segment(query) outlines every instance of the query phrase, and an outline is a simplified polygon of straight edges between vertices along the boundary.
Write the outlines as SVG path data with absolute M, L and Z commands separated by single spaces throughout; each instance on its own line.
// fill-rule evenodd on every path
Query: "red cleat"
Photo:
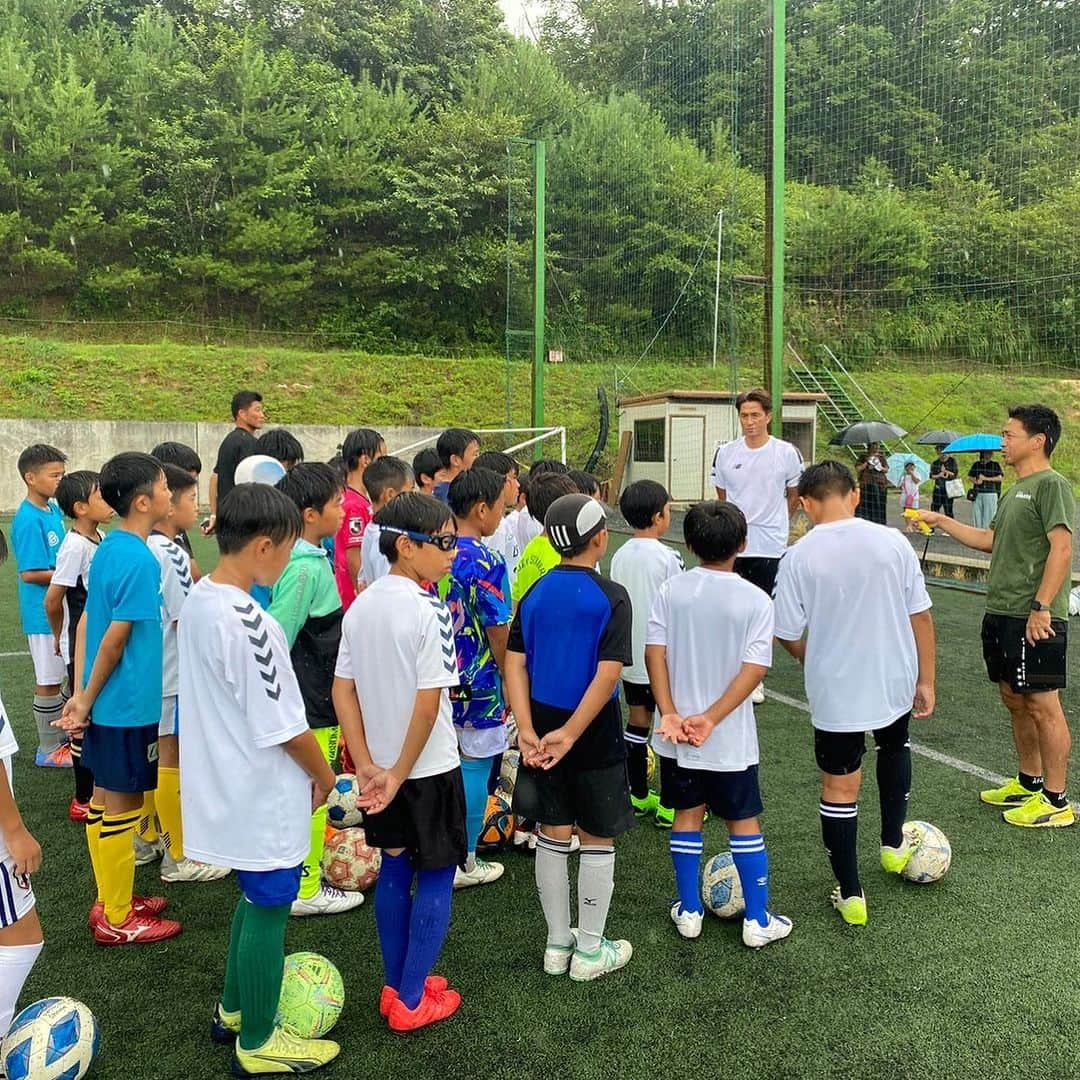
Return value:
M 380 1015 L 385 1019 L 389 1016 L 391 1008 L 398 995 L 397 991 L 388 986 L 384 986 L 381 992 L 379 1006 Z M 425 992 L 439 993 L 448 989 L 448 981 L 443 977 L 431 974 L 425 981 Z
M 429 992 L 426 988 L 417 1007 L 411 1010 L 406 1007 L 400 998 L 396 998 L 391 1006 L 388 1021 L 390 1030 L 399 1035 L 406 1035 L 446 1019 L 453 1015 L 460 1007 L 461 997 L 458 992 L 450 989 Z
M 89 814 L 89 803 L 80 802 L 76 798 L 72 798 L 69 808 L 69 818 L 72 822 L 82 824 L 86 822 Z
M 108 947 L 140 943 L 154 943 L 172 938 L 180 934 L 182 927 L 179 922 L 154 916 L 139 913 L 133 910 L 126 921 L 118 926 L 111 924 L 103 917 L 93 926 L 93 934 L 96 944 Z
M 168 901 L 165 897 L 155 896 L 148 897 L 132 896 L 132 912 L 144 916 L 155 917 L 161 914 L 167 906 Z M 92 906 L 88 920 L 89 927 L 93 929 L 97 923 L 104 920 L 104 903 L 97 900 Z

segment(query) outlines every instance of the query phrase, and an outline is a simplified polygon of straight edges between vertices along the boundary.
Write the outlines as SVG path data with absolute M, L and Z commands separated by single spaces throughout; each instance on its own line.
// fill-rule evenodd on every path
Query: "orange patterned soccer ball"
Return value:
M 322 875 L 329 884 L 346 891 L 363 891 L 371 887 L 377 880 L 381 866 L 381 851 L 368 845 L 363 828 L 349 828 L 328 830 L 322 863 Z

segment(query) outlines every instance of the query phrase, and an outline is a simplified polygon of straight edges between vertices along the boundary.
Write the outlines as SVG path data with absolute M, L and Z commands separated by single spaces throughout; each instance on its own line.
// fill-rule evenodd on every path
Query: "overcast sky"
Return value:
M 533 28 L 537 28 L 537 22 L 542 6 L 542 0 L 499 0 L 500 5 L 503 9 L 506 15 L 508 25 L 513 32 L 524 36 L 530 33 L 526 14 L 532 21 Z

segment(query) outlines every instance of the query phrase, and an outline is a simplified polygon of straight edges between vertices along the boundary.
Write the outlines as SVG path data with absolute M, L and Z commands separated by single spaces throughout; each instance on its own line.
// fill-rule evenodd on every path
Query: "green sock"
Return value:
M 274 907 L 264 907 L 248 904 L 240 930 L 237 951 L 237 967 L 242 1016 L 240 1043 L 242 1049 L 255 1050 L 264 1044 L 273 1032 L 275 1016 L 279 1002 L 284 964 L 284 939 L 291 905 L 287 904 Z
M 312 814 L 309 852 L 304 864 L 299 892 L 300 900 L 310 900 L 319 893 L 322 884 L 321 873 L 321 866 L 325 845 L 325 832 L 327 820 L 327 808 L 324 804 Z
M 221 1007 L 228 1012 L 233 1013 L 241 1010 L 241 998 L 239 978 L 239 954 L 240 940 L 248 909 L 252 907 L 245 897 L 241 896 L 234 913 L 231 930 L 229 947 L 226 964 L 224 982 L 221 998 Z

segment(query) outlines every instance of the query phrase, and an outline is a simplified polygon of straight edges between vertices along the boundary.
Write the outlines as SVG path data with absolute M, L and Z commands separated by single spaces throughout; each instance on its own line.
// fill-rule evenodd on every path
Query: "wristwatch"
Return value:
M 1036 599 L 1032 601 L 1031 608 L 1032 612 L 1041 612 L 1049 610 L 1049 606 L 1042 603 Z

